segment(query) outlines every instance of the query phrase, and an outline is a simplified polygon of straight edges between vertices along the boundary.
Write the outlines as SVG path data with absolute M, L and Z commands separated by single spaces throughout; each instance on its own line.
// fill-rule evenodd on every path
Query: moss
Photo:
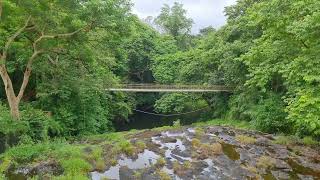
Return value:
M 181 166 L 179 162 L 178 161 L 174 161 L 173 164 L 173 168 L 174 172 L 178 172 L 181 168 Z
M 100 172 L 103 172 L 106 168 L 106 162 L 105 164 L 104 160 L 100 159 L 96 161 L 95 168 L 97 170 Z
M 250 166 L 245 167 L 247 170 L 254 174 L 258 174 L 258 169 L 254 167 Z
M 157 168 L 161 168 L 165 166 L 166 162 L 166 160 L 162 157 L 158 158 L 158 159 L 155 165 Z
M 261 168 L 266 168 L 264 169 L 273 168 L 276 164 L 276 159 L 272 158 L 268 156 L 261 156 L 257 161 L 257 166 Z
M 221 144 L 219 143 L 215 143 L 211 145 L 211 149 L 213 154 L 216 155 L 224 154 L 223 153 L 223 149 Z
M 157 171 L 157 175 L 159 176 L 160 180 L 171 180 L 171 179 L 170 175 L 163 171 Z
M 256 139 L 255 138 L 243 135 L 237 135 L 236 138 L 236 140 L 240 142 L 242 144 L 252 144 L 256 143 Z
M 199 127 L 198 126 L 195 130 L 195 136 L 198 138 L 200 138 L 204 136 L 205 134 L 204 129 Z
M 201 142 L 199 139 L 193 138 L 195 139 L 192 139 L 191 143 L 193 148 L 197 148 L 201 146 L 202 143 Z
M 138 179 L 136 180 L 141 179 L 142 173 L 138 171 L 135 171 L 133 177 L 134 175 L 134 179 Z
M 182 164 L 181 165 L 178 161 L 174 161 L 173 164 L 173 169 L 175 174 L 181 177 L 182 177 L 190 170 L 192 166 L 191 162 L 187 161 L 186 161 Z
M 146 144 L 142 141 L 137 141 L 135 144 L 135 145 L 140 151 L 144 151 L 142 150 L 146 149 Z
M 110 180 L 110 179 L 104 176 L 99 179 L 101 180 Z
M 186 161 L 183 163 L 183 167 L 186 169 L 190 169 L 192 166 L 191 162 L 190 161 Z
M 119 162 L 115 159 L 112 159 L 111 158 L 110 163 L 112 166 L 116 166 L 118 163 Z

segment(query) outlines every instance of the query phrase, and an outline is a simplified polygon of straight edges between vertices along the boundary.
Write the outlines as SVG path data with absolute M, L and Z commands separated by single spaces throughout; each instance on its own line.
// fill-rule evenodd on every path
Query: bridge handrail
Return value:
M 222 85 L 186 85 L 176 84 L 172 85 L 154 84 L 118 84 L 115 88 L 138 89 L 144 89 L 148 88 L 161 89 L 205 89 L 209 90 L 212 89 L 227 90 L 231 90 L 234 88 Z

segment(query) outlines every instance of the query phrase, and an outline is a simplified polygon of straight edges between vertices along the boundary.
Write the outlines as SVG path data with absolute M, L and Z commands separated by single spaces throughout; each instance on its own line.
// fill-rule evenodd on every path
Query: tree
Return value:
M 182 47 L 186 46 L 187 41 L 186 39 L 187 37 L 190 33 L 193 22 L 194 21 L 186 16 L 187 12 L 184 8 L 183 10 L 183 5 L 176 2 L 175 2 L 172 8 L 169 5 L 165 4 L 161 11 L 160 15 L 155 19 L 155 23 L 166 33 L 172 35 L 178 42 L 178 46 Z
M 117 25 L 113 21 L 121 16 L 125 15 L 129 8 L 128 3 L 124 0 L 114 1 L 110 2 L 101 0 L 91 1 L 78 1 L 74 0 L 68 1 L 57 1 L 53 2 L 48 0 L 44 1 L 38 1 L 34 0 L 26 1 L 6 0 L 0 4 L 2 12 L 1 17 L 0 33 L 1 35 L 0 42 L 1 46 L 0 63 L 0 74 L 3 81 L 6 95 L 12 116 L 15 120 L 20 118 L 19 105 L 24 95 L 26 89 L 29 83 L 34 64 L 38 61 L 52 62 L 53 56 L 57 57 L 61 55 L 70 53 L 69 49 L 71 45 L 84 43 L 88 40 L 88 36 L 97 29 L 109 28 L 114 29 Z M 24 71 L 21 79 L 23 79 L 20 87 L 15 87 L 15 83 L 9 75 L 18 71 Z

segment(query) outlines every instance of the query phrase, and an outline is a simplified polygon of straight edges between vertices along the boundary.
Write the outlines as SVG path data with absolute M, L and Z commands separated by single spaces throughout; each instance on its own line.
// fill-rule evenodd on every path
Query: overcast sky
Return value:
M 212 26 L 216 28 L 220 27 L 226 23 L 226 19 L 224 15 L 224 7 L 231 5 L 236 3 L 236 0 L 132 0 L 134 4 L 133 13 L 137 14 L 141 18 L 145 18 L 149 16 L 156 17 L 160 12 L 163 4 L 168 4 L 172 6 L 174 2 L 178 2 L 184 4 L 184 8 L 188 11 L 188 16 L 194 20 L 194 23 L 192 32 L 197 33 L 201 29 L 205 27 Z

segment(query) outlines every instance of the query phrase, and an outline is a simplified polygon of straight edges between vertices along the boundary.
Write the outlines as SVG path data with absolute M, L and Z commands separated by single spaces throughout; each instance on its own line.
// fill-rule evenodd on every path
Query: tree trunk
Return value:
M 20 114 L 19 107 L 20 101 L 16 96 L 14 91 L 12 82 L 7 72 L 5 67 L 4 66 L 0 66 L 0 74 L 4 84 L 5 88 L 6 95 L 7 99 L 10 109 L 11 116 L 16 120 L 19 120 L 20 118 Z

